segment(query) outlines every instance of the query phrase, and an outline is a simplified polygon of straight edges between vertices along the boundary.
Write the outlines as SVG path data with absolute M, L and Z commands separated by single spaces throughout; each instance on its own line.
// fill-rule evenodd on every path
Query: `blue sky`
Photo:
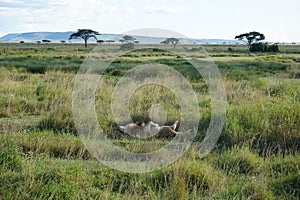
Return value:
M 265 34 L 267 40 L 275 42 L 291 42 L 295 41 L 300 42 L 300 0 L 254 0 L 250 1 L 234 0 L 154 0 L 150 1 L 136 0 L 40 0 L 0 0 L 0 36 L 10 33 L 14 33 L 36 31 L 75 31 L 79 28 L 90 28 L 101 33 L 120 33 L 141 28 L 163 28 L 173 30 L 189 37 L 201 39 L 208 38 L 233 39 L 235 35 L 246 32 L 253 31 L 258 31 Z

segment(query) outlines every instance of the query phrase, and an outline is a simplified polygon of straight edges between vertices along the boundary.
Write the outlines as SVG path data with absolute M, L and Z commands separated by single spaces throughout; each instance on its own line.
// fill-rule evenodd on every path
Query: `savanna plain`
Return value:
M 190 83 L 198 98 L 199 112 L 201 116 L 197 133 L 189 150 L 178 160 L 166 168 L 147 173 L 128 173 L 109 168 L 96 160 L 87 150 L 78 136 L 72 113 L 72 95 L 76 74 L 84 60 L 92 56 L 91 52 L 97 45 L 91 43 L 87 49 L 81 44 L 10 44 L 0 43 L 0 199 L 300 199 L 300 45 L 279 45 L 280 53 L 249 53 L 245 45 L 214 45 L 178 44 L 175 49 L 163 50 L 143 44 L 135 44 L 136 50 L 122 53 L 102 74 L 102 79 L 96 92 L 95 105 L 98 121 L 107 137 L 116 145 L 128 151 L 146 153 L 161 148 L 171 140 L 154 138 L 146 139 L 133 138 L 120 134 L 111 110 L 111 95 L 118 80 L 131 69 L 141 64 L 153 63 L 167 65 L 180 72 Z M 226 121 L 221 135 L 213 151 L 202 159 L 198 155 L 198 150 L 205 135 L 211 119 L 211 100 L 206 82 L 182 55 L 204 61 L 209 57 L 220 70 L 224 84 L 228 106 L 226 113 Z M 179 102 L 174 94 L 168 88 L 155 84 L 141 87 L 133 93 L 129 103 L 130 115 L 134 121 L 145 122 L 149 121 L 148 111 L 153 104 L 160 104 L 166 112 L 166 124 L 172 124 L 181 117 Z M 113 58 L 113 52 L 119 52 L 120 44 L 101 44 L 98 55 L 104 60 Z

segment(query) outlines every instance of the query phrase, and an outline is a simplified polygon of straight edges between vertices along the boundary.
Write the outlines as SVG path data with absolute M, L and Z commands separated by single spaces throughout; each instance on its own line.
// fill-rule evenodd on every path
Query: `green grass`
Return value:
M 185 156 L 167 168 L 150 173 L 140 174 L 132 174 L 114 170 L 102 165 L 90 156 L 77 137 L 70 135 L 58 135 L 52 132 L 35 132 L 30 134 L 14 133 L 1 135 L 1 171 L 0 175 L 1 185 L 1 198 L 29 199 L 36 198 L 59 198 L 63 199 L 78 198 L 94 198 L 98 199 L 105 198 L 109 199 L 118 198 L 127 199 L 125 198 L 168 199 L 196 199 L 200 197 L 204 199 L 216 198 L 221 199 L 245 198 L 264 199 L 274 199 L 278 195 L 282 198 L 298 199 L 299 195 L 299 154 L 291 155 L 283 157 L 279 154 L 264 158 L 260 157 L 258 153 L 245 146 L 229 148 L 220 152 L 216 151 L 204 159 L 198 160 L 196 146 L 192 146 Z M 120 142 L 124 142 L 123 138 Z
M 72 113 L 72 93 L 76 72 L 95 45 L 90 45 L 88 49 L 83 48 L 81 44 L 40 44 L 0 44 L 0 199 L 186 199 L 299 199 L 300 143 L 300 72 L 299 57 L 300 47 L 296 45 L 280 45 L 280 53 L 249 54 L 243 45 L 185 45 L 179 44 L 173 52 L 155 49 L 146 49 L 147 45 L 140 44 L 141 50 L 123 54 L 105 72 L 101 83 L 96 91 L 95 106 L 100 124 L 113 143 L 123 149 L 134 152 L 149 152 L 158 149 L 167 144 L 167 140 L 152 139 L 144 140 L 118 135 L 117 125 L 111 111 L 111 94 L 120 77 L 129 70 L 141 64 L 159 63 L 172 67 L 184 75 L 190 82 L 198 98 L 199 111 L 202 116 L 197 134 L 189 150 L 177 161 L 166 168 L 149 173 L 131 174 L 111 169 L 99 163 L 85 148 L 77 134 Z M 211 114 L 211 106 L 207 85 L 186 60 L 175 54 L 183 52 L 190 57 L 206 62 L 206 58 L 202 51 L 204 47 L 219 68 L 224 81 L 228 103 L 228 107 L 225 127 L 213 152 L 203 159 L 198 158 L 198 148 L 209 125 Z M 167 88 L 157 85 L 148 85 L 137 90 L 130 99 L 129 104 L 130 115 L 136 121 L 149 121 L 148 111 L 153 103 L 162 105 L 166 113 L 168 125 L 180 118 L 180 106 L 174 94 Z M 103 46 L 97 58 L 112 59 L 112 53 L 118 50 L 119 44 Z

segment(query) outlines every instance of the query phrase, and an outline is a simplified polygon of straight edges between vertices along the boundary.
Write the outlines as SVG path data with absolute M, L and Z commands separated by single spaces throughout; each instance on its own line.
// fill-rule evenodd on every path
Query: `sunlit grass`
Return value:
M 104 73 L 104 77 L 95 95 L 97 118 L 103 130 L 118 147 L 128 151 L 145 153 L 157 150 L 169 142 L 168 140 L 153 139 L 145 140 L 120 135 L 111 110 L 111 95 L 115 85 L 121 76 L 134 67 L 143 63 L 157 63 L 170 66 L 182 73 L 190 82 L 198 98 L 199 110 L 202 116 L 197 134 L 191 147 L 179 160 L 164 169 L 149 173 L 131 174 L 111 169 L 99 163 L 87 150 L 77 135 L 72 113 L 72 92 L 77 69 L 95 46 L 91 45 L 87 50 L 80 44 L 69 44 L 65 45 L 55 44 L 42 45 L 30 44 L 0 44 L 0 199 L 299 199 L 300 143 L 300 88 L 299 45 L 280 46 L 281 53 L 273 54 L 248 54 L 245 45 L 203 45 L 216 63 L 223 77 L 229 106 L 224 130 L 213 152 L 203 159 L 198 158 L 198 149 L 210 122 L 211 103 L 205 80 L 194 72 L 189 63 L 173 53 L 154 50 L 132 52 L 124 55 L 113 63 Z M 148 121 L 151 104 L 160 104 L 164 108 L 169 125 L 180 117 L 180 107 L 176 98 L 169 89 L 154 84 L 136 90 L 130 100 L 129 107 L 131 117 L 136 121 Z M 203 59 L 199 45 L 181 45 L 176 46 L 175 53 L 182 51 L 194 58 Z M 102 46 L 100 57 L 106 59 L 114 57 L 104 48 L 117 52 L 119 45 Z M 148 46 L 140 44 L 141 49 Z

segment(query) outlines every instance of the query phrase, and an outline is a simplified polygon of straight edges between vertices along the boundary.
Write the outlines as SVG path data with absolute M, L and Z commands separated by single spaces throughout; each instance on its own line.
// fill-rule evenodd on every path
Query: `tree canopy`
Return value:
M 173 48 L 175 48 L 180 39 L 176 38 L 168 38 L 160 43 L 165 44 L 172 44 L 173 46 Z
M 108 42 L 106 43 L 110 44 L 114 42 L 116 41 L 112 40 L 107 40 L 104 42 Z
M 245 42 L 248 46 L 250 48 L 252 44 L 253 44 L 257 42 L 265 39 L 265 38 L 264 34 L 254 31 L 251 32 L 242 34 L 236 36 L 235 39 L 241 40 L 241 41 Z
M 98 40 L 96 36 L 97 35 L 102 35 L 99 32 L 91 30 L 92 29 L 78 29 L 78 31 L 77 32 L 70 35 L 69 40 L 74 39 L 82 38 L 83 39 L 85 43 L 85 47 L 87 48 L 87 43 L 88 39 L 93 38 L 95 38 L 97 42 L 97 40 Z
M 137 39 L 132 36 L 126 35 L 122 37 L 123 39 L 126 43 L 130 43 L 136 41 L 136 40 Z
M 96 42 L 100 44 L 106 42 L 103 40 L 96 40 L 98 41 Z
M 246 43 L 248 47 L 250 52 L 279 52 L 279 48 L 277 44 L 269 45 L 266 43 L 258 42 L 264 40 L 265 40 L 265 38 L 264 34 L 261 33 L 256 31 L 252 31 L 252 32 L 242 34 L 235 36 L 235 40 L 236 39 L 240 40 Z
M 43 39 L 42 42 L 46 43 L 50 43 L 51 41 L 47 39 Z
M 125 35 L 121 38 L 123 39 L 118 40 L 122 43 L 125 43 L 121 45 L 120 50 L 130 50 L 134 49 L 134 44 L 138 43 L 138 41 L 133 36 Z

